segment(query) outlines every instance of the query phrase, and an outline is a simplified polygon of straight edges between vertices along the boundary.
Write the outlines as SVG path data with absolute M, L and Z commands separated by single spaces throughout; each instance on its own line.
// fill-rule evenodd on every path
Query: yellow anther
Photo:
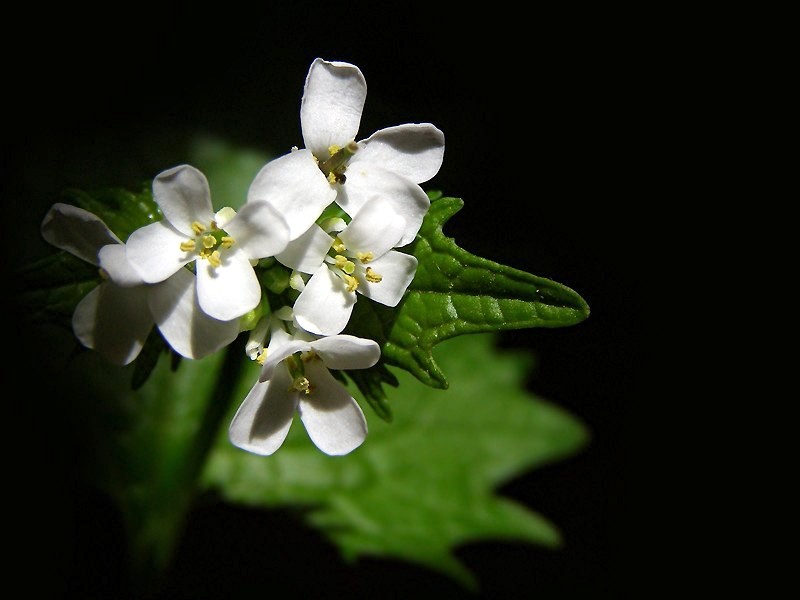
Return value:
M 358 287 L 359 283 L 357 279 L 350 275 L 345 275 L 344 280 L 347 286 L 346 289 L 349 292 L 355 292 Z
M 201 223 L 197 221 L 193 221 L 195 222 L 192 222 L 191 226 L 194 232 L 198 235 L 206 231 L 206 227 Z
M 337 175 L 333 172 L 332 172 L 328 174 L 327 178 L 329 182 L 329 183 L 334 184 L 338 182 Z
M 221 259 L 219 251 L 215 250 L 208 256 L 208 260 L 211 265 L 215 268 L 221 266 Z
M 194 239 L 189 240 L 185 241 L 180 244 L 180 249 L 184 252 L 190 252 L 196 250 L 196 243 Z
M 263 365 L 267 357 L 267 349 L 261 349 L 263 350 L 259 351 L 255 359 L 255 361 L 259 363 L 261 365 Z
M 234 238 L 233 238 L 229 236 L 223 236 L 221 239 L 221 246 L 226 249 L 231 247 L 234 243 L 235 242 Z
M 340 254 L 338 254 L 334 257 L 335 261 L 335 266 L 340 269 L 344 269 L 345 265 L 348 261 L 346 257 Z
M 363 264 L 365 264 L 373 260 L 374 260 L 374 253 L 370 251 L 366 252 L 358 252 L 356 255 L 359 261 Z
M 338 236 L 334 239 L 332 246 L 332 247 L 335 251 L 340 253 L 345 251 L 346 250 L 346 246 L 345 245 Z
M 211 235 L 204 235 L 201 240 L 204 248 L 209 249 L 216 247 L 217 242 L 215 237 Z
M 308 394 L 311 392 L 311 385 L 309 380 L 304 376 L 299 376 L 294 379 L 290 390 L 299 391 Z
M 367 280 L 372 283 L 378 283 L 382 281 L 382 276 L 374 271 L 371 267 L 367 267 L 365 276 Z
M 335 144 L 331 144 L 328 148 L 329 155 L 332 156 L 334 155 L 341 150 L 341 147 Z

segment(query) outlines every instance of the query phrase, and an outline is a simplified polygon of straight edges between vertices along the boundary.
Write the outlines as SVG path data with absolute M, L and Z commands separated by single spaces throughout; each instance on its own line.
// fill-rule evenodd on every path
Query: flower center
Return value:
M 331 184 L 344 184 L 346 180 L 345 172 L 348 164 L 353 155 L 358 151 L 359 147 L 355 141 L 350 141 L 345 147 L 341 148 L 335 145 L 329 147 L 329 151 L 330 157 L 326 160 L 318 163 L 320 169 Z
M 234 238 L 230 236 L 222 229 L 218 227 L 216 221 L 212 220 L 207 226 L 198 221 L 194 221 L 191 226 L 195 236 L 180 243 L 180 249 L 184 252 L 198 252 L 198 257 L 207 260 L 212 267 L 219 267 L 221 264 L 221 250 L 230 248 L 235 242 Z
M 317 358 L 316 354 L 312 352 L 304 352 L 290 356 L 284 361 L 292 379 L 292 383 L 288 391 L 294 391 L 301 392 L 307 395 L 311 394 L 315 391 L 315 387 L 305 375 L 303 364 L 304 363 Z
M 343 241 L 337 235 L 334 239 L 325 261 L 331 271 L 343 280 L 347 291 L 355 293 L 360 282 L 357 276 L 360 275 L 370 283 L 379 283 L 383 277 L 370 267 L 363 268 L 363 266 L 375 259 L 373 251 L 349 252 Z

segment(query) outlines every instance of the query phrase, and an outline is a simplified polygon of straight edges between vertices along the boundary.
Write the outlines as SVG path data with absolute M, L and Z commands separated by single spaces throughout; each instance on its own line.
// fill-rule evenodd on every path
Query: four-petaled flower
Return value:
M 233 445 L 256 454 L 271 455 L 282 445 L 289 431 L 296 410 L 312 442 L 328 455 L 345 455 L 362 444 L 367 434 L 367 422 L 359 405 L 342 384 L 332 376 L 328 369 L 362 369 L 375 365 L 380 355 L 380 348 L 375 341 L 347 335 L 338 335 L 316 338 L 301 331 L 292 336 L 273 317 L 272 332 L 261 375 L 239 408 L 230 425 L 229 438 Z
M 300 236 L 333 200 L 353 218 L 376 197 L 384 198 L 391 202 L 395 212 L 404 218 L 406 228 L 397 245 L 402 247 L 413 240 L 430 205 L 429 198 L 419 185 L 435 176 L 441 167 L 444 153 L 444 134 L 430 123 L 405 124 L 381 129 L 362 141 L 356 142 L 366 95 L 366 82 L 360 68 L 345 62 L 316 59 L 312 62 L 306 78 L 300 113 L 302 133 L 306 149 L 294 151 L 265 165 L 251 184 L 248 194 L 248 202 L 266 200 L 279 207 L 290 222 L 292 240 Z M 301 210 L 303 219 L 296 219 Z
M 181 269 L 163 282 L 151 285 L 145 283 L 128 263 L 124 245 L 102 220 L 92 213 L 78 207 L 57 203 L 50 208 L 41 225 L 41 232 L 47 242 L 99 268 L 104 280 L 81 300 L 76 307 L 72 317 L 73 332 L 83 345 L 97 351 L 114 364 L 125 365 L 137 358 L 154 324 L 174 350 L 186 358 L 198 359 L 217 351 L 234 340 L 239 332 L 238 321 L 221 321 L 208 316 L 199 308 L 195 291 L 195 276 L 186 269 Z
M 213 212 L 208 182 L 202 173 L 190 165 L 182 165 L 163 172 L 156 177 L 153 186 L 154 198 L 165 218 L 133 232 L 127 241 L 127 258 L 145 282 L 156 283 L 164 280 L 191 262 L 195 264 L 198 297 L 201 308 L 209 315 L 220 320 L 230 320 L 241 316 L 256 307 L 261 299 L 261 288 L 250 261 L 273 256 L 285 248 L 289 240 L 289 230 L 282 216 L 267 202 L 248 202 L 237 214 L 231 207 Z
M 396 306 L 414 277 L 418 261 L 414 256 L 394 250 L 407 228 L 404 219 L 395 213 L 390 202 L 379 197 L 367 204 L 346 226 L 340 219 L 326 230 L 316 224 L 305 234 L 287 246 L 286 250 L 276 256 L 279 261 L 295 270 L 312 275 L 294 304 L 295 321 L 305 330 L 321 335 L 332 335 L 340 333 L 349 321 L 358 293 L 387 306 Z

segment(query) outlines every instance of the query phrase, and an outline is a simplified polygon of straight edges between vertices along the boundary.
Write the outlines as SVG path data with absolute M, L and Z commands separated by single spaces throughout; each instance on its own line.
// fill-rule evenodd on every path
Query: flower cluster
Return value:
M 444 135 L 430 123 L 390 126 L 356 142 L 366 95 L 366 83 L 361 71 L 353 64 L 315 59 L 307 74 L 300 112 L 304 149 L 296 148 L 263 166 L 250 186 L 246 200 L 237 212 L 228 206 L 215 212 L 206 176 L 191 165 L 180 165 L 156 175 L 151 189 L 164 218 L 134 231 L 123 243 L 98 216 L 70 204 L 53 204 L 42 222 L 42 235 L 49 243 L 98 267 L 102 282 L 82 299 L 74 311 L 72 323 L 77 340 L 121 366 L 135 361 L 154 325 L 174 351 L 188 359 L 199 359 L 229 345 L 245 328 L 250 330 L 246 353 L 262 365 L 260 377 L 237 411 L 229 430 L 231 443 L 247 451 L 268 456 L 282 446 L 296 411 L 315 445 L 329 455 L 347 454 L 366 439 L 367 425 L 361 408 L 328 369 L 363 369 L 376 364 L 381 354 L 376 341 L 343 334 L 359 295 L 392 308 L 400 302 L 416 272 L 417 258 L 398 249 L 415 239 L 430 203 L 420 184 L 435 176 L 443 161 Z M 290 285 L 297 295 L 291 306 L 268 306 L 255 266 L 273 260 L 291 270 Z

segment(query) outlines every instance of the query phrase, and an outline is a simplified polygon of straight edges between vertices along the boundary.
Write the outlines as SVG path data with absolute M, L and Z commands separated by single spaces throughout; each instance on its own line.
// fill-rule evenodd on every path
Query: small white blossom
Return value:
M 312 63 L 306 78 L 301 107 L 301 123 L 305 149 L 294 151 L 266 164 L 252 183 L 248 193 L 248 202 L 265 200 L 274 204 L 290 223 L 292 240 L 304 233 L 333 200 L 353 218 L 376 197 L 388 198 L 396 213 L 403 217 L 406 226 L 398 246 L 406 245 L 413 240 L 431 203 L 420 185 L 436 175 L 442 164 L 444 152 L 444 134 L 430 123 L 412 123 L 381 129 L 363 141 L 355 142 L 366 97 L 366 82 L 360 68 L 345 62 L 331 62 L 317 58 Z
M 339 334 L 347 324 L 359 293 L 386 306 L 396 306 L 413 279 L 418 262 L 416 257 L 391 249 L 398 245 L 405 230 L 405 220 L 395 213 L 391 203 L 381 198 L 375 198 L 346 225 L 341 219 L 325 228 L 313 224 L 307 233 L 289 244 L 286 250 L 275 257 L 282 263 L 297 271 L 311 275 L 294 304 L 295 321 L 305 330 L 321 335 Z
M 227 207 L 214 214 L 208 183 L 204 175 L 194 167 L 182 165 L 163 172 L 155 178 L 153 186 L 154 199 L 163 212 L 164 219 L 133 232 L 127 242 L 127 258 L 145 282 L 156 283 L 164 280 L 194 261 L 200 307 L 210 316 L 220 320 L 230 320 L 241 316 L 256 307 L 261 299 L 261 288 L 250 261 L 272 256 L 287 247 L 289 228 L 273 207 L 264 202 L 247 203 L 238 213 Z
M 99 268 L 104 280 L 79 302 L 73 314 L 72 323 L 74 334 L 84 346 L 96 350 L 114 364 L 126 365 L 137 358 L 153 326 L 157 325 L 163 336 L 174 350 L 186 358 L 200 358 L 216 351 L 233 341 L 239 333 L 238 321 L 220 321 L 207 316 L 199 307 L 196 296 L 195 276 L 186 269 L 181 269 L 162 283 L 152 285 L 146 284 L 128 262 L 123 242 L 96 215 L 78 207 L 57 203 L 51 207 L 42 222 L 41 232 L 47 242 Z
M 359 405 L 342 384 L 334 378 L 328 369 L 362 369 L 374 365 L 380 356 L 380 349 L 376 341 L 344 335 L 317 338 L 299 330 L 291 336 L 273 315 L 271 337 L 268 348 L 257 353 L 257 358 L 263 365 L 261 376 L 240 406 L 230 425 L 229 438 L 233 445 L 258 455 L 271 455 L 283 444 L 297 411 L 311 440 L 320 450 L 329 455 L 344 455 L 359 447 L 366 438 L 368 431 L 366 419 Z

